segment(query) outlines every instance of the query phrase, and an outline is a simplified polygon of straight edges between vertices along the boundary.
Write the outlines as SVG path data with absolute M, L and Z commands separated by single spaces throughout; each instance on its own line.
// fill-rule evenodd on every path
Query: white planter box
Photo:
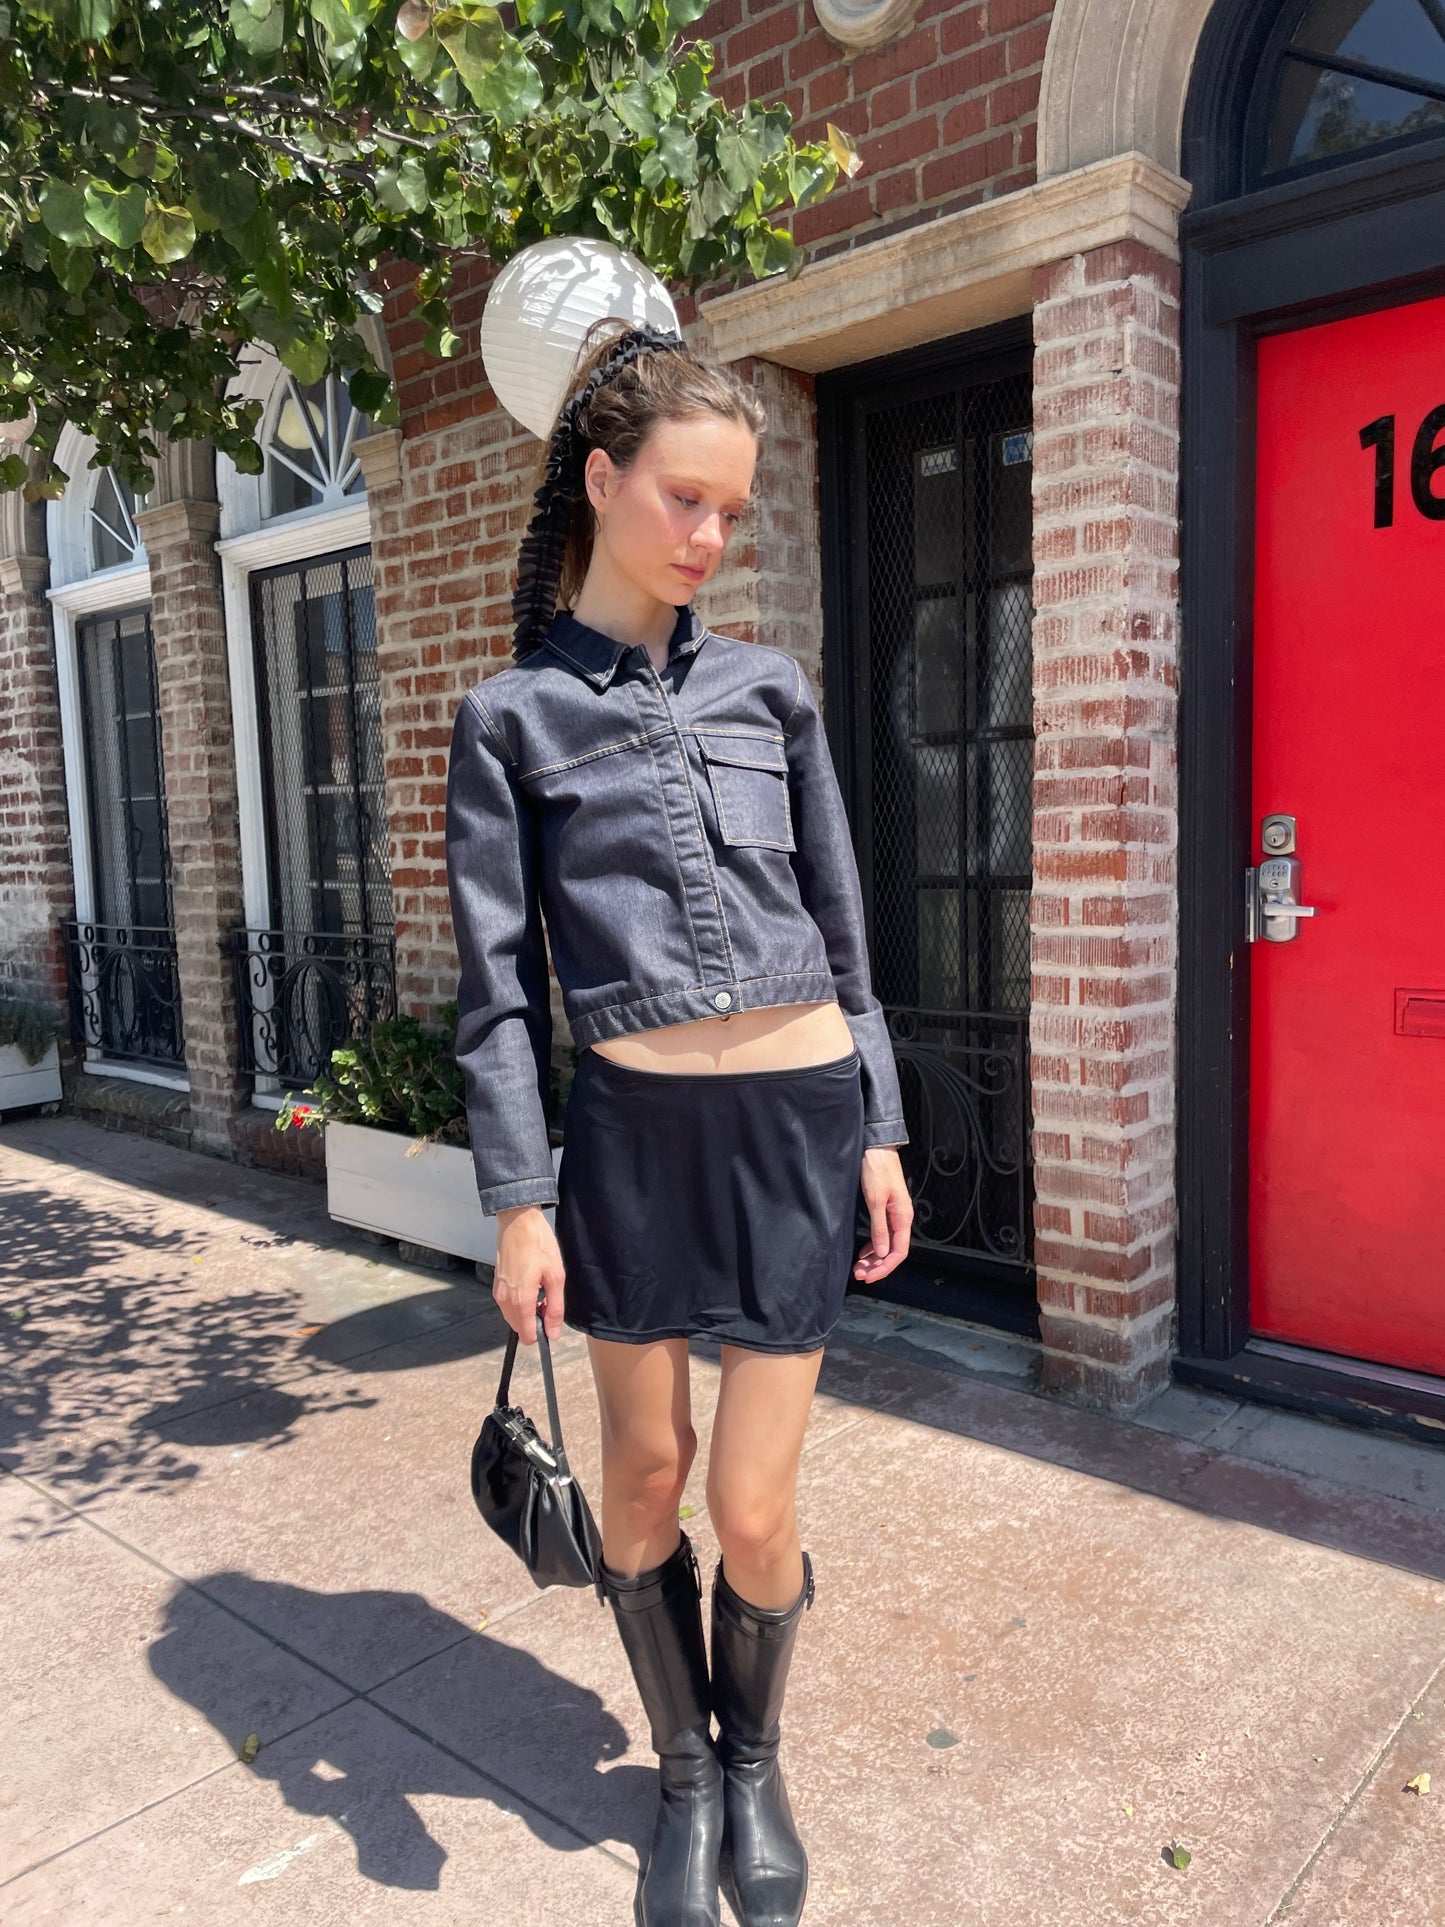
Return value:
M 62 1094 L 58 1048 L 53 1041 L 44 1056 L 34 1066 L 28 1063 L 16 1044 L 0 1047 L 0 1112 L 21 1106 L 60 1101 Z
M 413 1156 L 406 1155 L 414 1140 L 400 1133 L 333 1121 L 325 1126 L 328 1211 L 336 1220 L 472 1260 L 496 1263 L 497 1218 L 481 1212 L 471 1150 L 462 1146 L 428 1144 Z M 554 1170 L 559 1168 L 563 1146 L 552 1146 Z M 545 1207 L 549 1222 L 554 1222 L 554 1207 Z

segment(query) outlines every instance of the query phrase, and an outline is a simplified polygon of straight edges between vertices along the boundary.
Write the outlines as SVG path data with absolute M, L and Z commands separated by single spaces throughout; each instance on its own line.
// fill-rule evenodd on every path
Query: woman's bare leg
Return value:
M 599 1401 L 603 1464 L 601 1520 L 604 1562 L 621 1576 L 632 1577 L 663 1562 L 680 1544 L 678 1509 L 699 1442 L 691 1421 L 688 1342 L 681 1337 L 634 1344 L 588 1336 L 588 1344 Z
M 807 1354 L 768 1354 L 724 1343 L 721 1348 L 721 1381 L 709 1457 L 706 1492 L 709 1517 L 720 1544 L 727 1583 L 747 1602 L 767 1609 L 791 1605 L 801 1591 L 804 1575 L 794 1502 L 802 1442 L 823 1355 L 822 1348 Z

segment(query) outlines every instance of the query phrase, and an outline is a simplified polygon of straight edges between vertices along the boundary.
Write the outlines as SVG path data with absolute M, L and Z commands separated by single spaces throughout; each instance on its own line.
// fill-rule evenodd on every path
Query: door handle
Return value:
M 1300 880 L 1300 862 L 1296 856 L 1273 856 L 1246 873 L 1246 937 L 1249 942 L 1263 940 L 1275 943 L 1292 942 L 1298 939 L 1297 919 L 1318 914 L 1318 907 L 1302 904 L 1297 899 Z

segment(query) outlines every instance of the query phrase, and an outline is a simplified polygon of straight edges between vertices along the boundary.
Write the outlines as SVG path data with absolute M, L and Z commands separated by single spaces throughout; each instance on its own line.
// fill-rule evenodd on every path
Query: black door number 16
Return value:
M 1413 501 L 1418 512 L 1431 520 L 1445 520 L 1445 498 L 1432 493 L 1431 480 L 1436 471 L 1445 466 L 1445 446 L 1437 446 L 1437 441 L 1445 427 L 1445 403 L 1430 410 L 1422 420 L 1413 440 L 1410 464 L 1410 482 Z M 1379 418 L 1359 430 L 1360 446 L 1375 449 L 1374 500 L 1374 527 L 1391 527 L 1394 515 L 1395 417 L 1392 413 Z

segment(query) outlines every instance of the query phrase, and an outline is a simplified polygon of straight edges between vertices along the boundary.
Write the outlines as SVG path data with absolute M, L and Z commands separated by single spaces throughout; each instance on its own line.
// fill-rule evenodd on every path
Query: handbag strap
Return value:
M 560 1480 L 571 1480 L 571 1474 L 563 1442 L 560 1409 L 557 1397 L 550 1348 L 540 1309 L 544 1294 L 539 1293 L 539 1308 L 536 1327 L 542 1367 L 550 1433 L 549 1441 L 558 1461 Z M 509 1336 L 495 1402 L 499 1407 L 509 1402 L 510 1383 L 519 1343 L 519 1333 L 513 1328 Z

